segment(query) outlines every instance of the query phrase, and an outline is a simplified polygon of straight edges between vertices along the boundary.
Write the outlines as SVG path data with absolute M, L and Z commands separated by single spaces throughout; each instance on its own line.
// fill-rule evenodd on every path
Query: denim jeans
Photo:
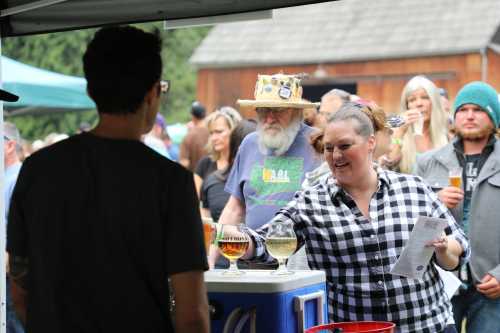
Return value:
M 466 318 L 466 333 L 477 333 L 500 332 L 500 299 L 493 300 L 486 297 L 477 291 L 473 285 L 468 290 L 459 295 L 454 296 L 452 300 L 455 323 L 458 331 L 461 332 L 462 320 Z
M 457 329 L 456 329 L 455 325 L 449 325 L 447 326 L 446 326 L 444 330 L 443 329 L 442 333 L 457 333 Z
M 6 307 L 7 308 L 6 315 L 7 328 L 6 332 L 9 333 L 24 333 L 24 329 L 23 326 L 17 316 L 15 312 L 13 303 L 10 291 L 10 282 L 8 278 L 7 277 L 6 286 L 6 300 L 7 298 Z

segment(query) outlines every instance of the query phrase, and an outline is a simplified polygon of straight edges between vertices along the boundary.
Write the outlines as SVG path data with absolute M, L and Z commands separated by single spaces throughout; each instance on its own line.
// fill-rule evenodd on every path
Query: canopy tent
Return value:
M 17 102 L 4 102 L 5 115 L 21 115 L 59 111 L 86 110 L 95 108 L 95 105 L 86 93 L 86 81 L 84 78 L 65 75 L 34 67 L 11 59 L 6 57 L 2 57 L 1 62 L 2 84 L 3 88 L 21 97 Z
M 152 21 L 190 19 L 230 14 L 234 14 L 316 3 L 326 1 L 296 0 L 254 0 L 250 1 L 244 0 L 37 0 L 0 0 L 0 25 L 2 37 L 85 28 L 113 24 Z

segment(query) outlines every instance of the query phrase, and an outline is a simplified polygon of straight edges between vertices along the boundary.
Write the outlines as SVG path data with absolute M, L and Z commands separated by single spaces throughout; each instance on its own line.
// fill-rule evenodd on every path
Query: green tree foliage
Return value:
M 190 65 L 188 60 L 192 53 L 209 31 L 208 27 L 200 28 L 188 28 L 172 30 L 167 30 L 164 35 L 164 49 L 163 58 L 165 61 L 164 76 L 172 81 L 171 93 L 167 100 L 166 106 L 164 112 L 168 122 L 184 122 L 189 120 L 190 116 L 189 112 L 191 103 L 196 99 L 196 70 Z
M 163 40 L 164 78 L 172 81 L 172 87 L 168 97 L 161 111 L 166 117 L 169 123 L 187 121 L 189 117 L 188 109 L 191 103 L 195 98 L 196 86 L 196 71 L 189 63 L 189 58 L 194 50 L 209 31 L 208 27 L 171 30 L 164 30 L 162 21 L 137 25 L 148 32 L 158 28 Z M 3 40 L 2 53 L 11 58 L 35 66 L 69 75 L 83 76 L 82 59 L 86 46 L 97 29 L 86 29 L 82 30 L 21 37 L 11 37 Z M 76 132 L 80 123 L 85 122 L 93 124 L 97 121 L 97 115 L 95 111 L 85 111 L 43 115 L 14 117 L 9 120 L 17 125 L 24 137 L 31 140 L 44 137 L 52 132 L 72 134 Z

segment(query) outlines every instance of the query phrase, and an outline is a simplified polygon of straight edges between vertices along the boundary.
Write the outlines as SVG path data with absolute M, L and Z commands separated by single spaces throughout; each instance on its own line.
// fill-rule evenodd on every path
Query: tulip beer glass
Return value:
M 293 223 L 290 221 L 281 222 L 281 221 L 270 222 L 265 242 L 268 253 L 279 261 L 279 265 L 278 270 L 274 271 L 273 274 L 282 275 L 294 274 L 286 268 L 285 260 L 295 252 L 297 245 L 297 239 L 293 227 Z
M 222 273 L 225 275 L 233 275 L 237 276 L 245 273 L 237 269 L 236 261 L 244 255 L 248 248 L 250 239 L 246 231 L 246 227 L 244 224 L 232 225 L 224 224 L 220 225 L 221 229 L 220 233 L 217 237 L 217 242 L 220 253 L 230 261 L 230 268 Z

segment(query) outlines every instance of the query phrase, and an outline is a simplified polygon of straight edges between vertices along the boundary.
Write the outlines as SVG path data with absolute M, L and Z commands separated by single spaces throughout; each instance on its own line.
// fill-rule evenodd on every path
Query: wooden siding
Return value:
M 303 84 L 328 83 L 357 83 L 357 95 L 367 99 L 374 100 L 388 112 L 398 112 L 399 106 L 400 94 L 408 79 L 418 74 L 424 74 L 430 78 L 440 87 L 447 89 L 452 98 L 465 83 L 476 80 L 481 80 L 482 56 L 478 53 L 448 56 L 388 60 L 329 64 L 322 64 L 322 68 L 326 71 L 327 77 L 323 79 L 311 79 Z M 220 106 L 227 105 L 235 107 L 237 98 L 252 99 L 257 74 L 271 74 L 280 72 L 289 73 L 307 73 L 312 74 L 319 67 L 315 65 L 305 65 L 303 66 L 279 66 L 265 67 L 200 69 L 198 73 L 197 90 L 197 98 L 206 105 L 209 112 Z M 500 86 L 500 55 L 488 50 L 487 57 L 487 82 L 491 84 L 498 90 Z M 253 117 L 252 112 L 247 110 L 240 110 L 245 117 Z

